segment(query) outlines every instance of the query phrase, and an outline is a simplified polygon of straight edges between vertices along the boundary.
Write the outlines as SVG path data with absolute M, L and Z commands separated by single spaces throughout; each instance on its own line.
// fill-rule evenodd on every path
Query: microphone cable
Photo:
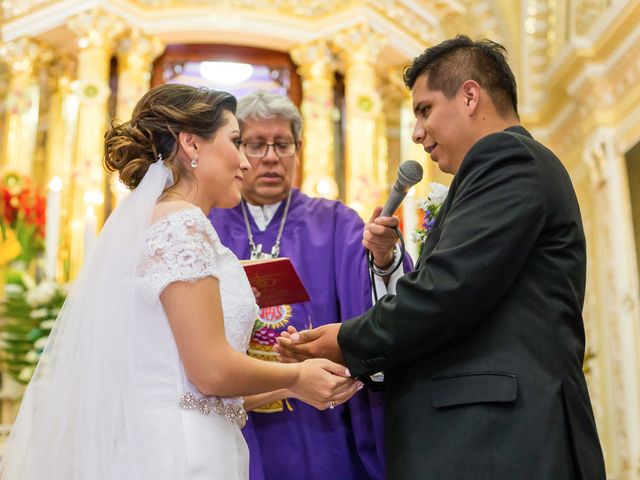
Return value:
M 389 268 L 383 270 L 375 265 L 373 255 L 371 251 L 367 249 L 367 258 L 369 266 L 370 280 L 372 290 L 374 297 L 374 303 L 377 303 L 378 299 L 378 293 L 376 288 L 374 275 L 382 277 L 389 276 L 398 270 L 404 261 L 405 251 L 405 244 L 403 236 L 399 228 L 394 226 L 393 228 L 399 240 L 399 250 L 400 254 L 395 258 L 392 264 Z M 393 251 L 398 252 L 396 244 Z

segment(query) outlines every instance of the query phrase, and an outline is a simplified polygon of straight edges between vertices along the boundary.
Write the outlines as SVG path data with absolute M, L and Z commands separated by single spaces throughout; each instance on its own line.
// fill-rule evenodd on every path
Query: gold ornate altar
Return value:
M 258 47 L 288 54 L 300 77 L 301 105 L 306 127 L 306 146 L 298 183 L 305 191 L 339 197 L 365 216 L 385 197 L 400 159 L 415 158 L 426 166 L 426 180 L 404 204 L 405 214 L 426 191 L 427 181 L 448 181 L 411 141 L 412 121 L 410 95 L 401 82 L 402 67 L 431 44 L 458 33 L 494 39 L 507 47 L 519 86 L 519 102 L 523 124 L 559 155 L 569 170 L 579 196 L 588 242 L 588 272 L 585 320 L 590 358 L 588 379 L 610 480 L 640 479 L 640 22 L 640 0 L 91 0 L 3 0 L 0 47 L 0 172 L 15 170 L 30 176 L 45 190 L 54 176 L 61 179 L 61 239 L 55 260 L 54 275 L 58 280 L 72 280 L 81 265 L 89 226 L 99 226 L 122 195 L 115 180 L 106 178 L 101 163 L 103 134 L 111 116 L 126 120 L 139 96 L 150 86 L 154 62 L 170 45 L 205 45 Z M 15 393 L 5 382 L 0 393 L 3 404 L 0 422 L 10 424 Z M 341 109 L 336 108 L 336 88 L 341 87 Z M 416 220 L 407 213 L 405 230 Z

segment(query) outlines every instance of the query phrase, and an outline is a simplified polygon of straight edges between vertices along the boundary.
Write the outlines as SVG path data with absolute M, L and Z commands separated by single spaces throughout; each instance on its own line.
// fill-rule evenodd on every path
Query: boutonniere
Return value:
M 413 239 L 418 246 L 418 253 L 420 253 L 422 247 L 433 227 L 437 216 L 445 200 L 448 193 L 449 187 L 442 184 L 433 182 L 429 184 L 431 191 L 426 200 L 422 200 L 418 202 L 418 206 L 424 213 L 422 227 L 415 230 L 413 237 Z

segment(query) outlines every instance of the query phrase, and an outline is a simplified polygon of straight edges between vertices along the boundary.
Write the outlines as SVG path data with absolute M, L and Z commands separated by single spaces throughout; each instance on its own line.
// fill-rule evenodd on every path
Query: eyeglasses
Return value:
M 252 142 L 250 143 L 243 143 L 241 144 L 244 154 L 249 157 L 261 158 L 267 155 L 269 147 L 272 147 L 277 157 L 281 159 L 293 156 L 297 150 L 297 145 L 293 142 L 278 142 L 274 143 Z

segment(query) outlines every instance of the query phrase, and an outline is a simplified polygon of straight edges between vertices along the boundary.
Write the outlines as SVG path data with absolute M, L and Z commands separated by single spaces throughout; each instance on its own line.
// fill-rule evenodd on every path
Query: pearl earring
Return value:
M 196 158 L 195 156 L 191 162 L 191 167 L 195 169 L 196 168 L 198 164 L 197 159 L 197 155 Z

